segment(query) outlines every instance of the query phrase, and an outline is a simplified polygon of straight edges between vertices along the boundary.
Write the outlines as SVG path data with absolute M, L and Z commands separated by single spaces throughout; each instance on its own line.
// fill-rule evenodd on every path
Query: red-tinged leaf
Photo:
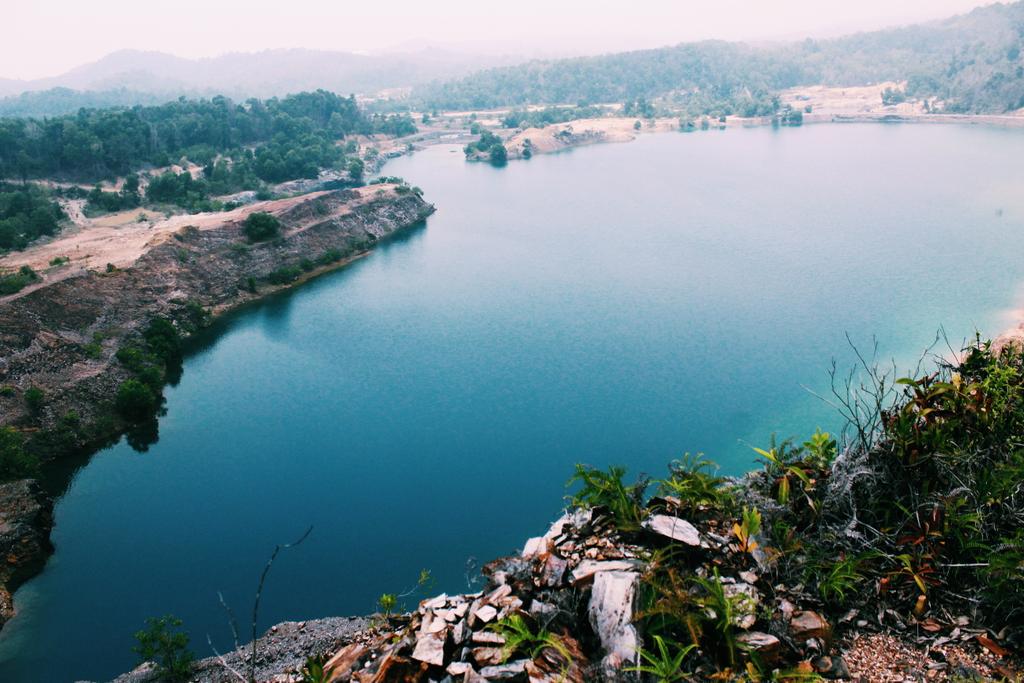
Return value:
M 997 656 L 1002 657 L 1009 656 L 1010 652 L 985 635 L 977 635 L 977 641 L 986 649 Z

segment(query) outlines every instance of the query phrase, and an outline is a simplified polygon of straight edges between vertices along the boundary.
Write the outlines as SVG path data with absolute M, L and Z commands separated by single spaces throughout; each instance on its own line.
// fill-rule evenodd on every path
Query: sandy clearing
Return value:
M 505 144 L 512 156 L 520 156 L 527 140 L 529 140 L 534 153 L 550 153 L 577 146 L 605 142 L 628 142 L 633 140 L 640 134 L 678 130 L 678 119 L 666 118 L 643 120 L 639 130 L 635 129 L 636 118 L 624 117 L 582 119 L 560 124 L 552 124 L 542 128 L 530 128 L 513 134 Z
M 9 271 L 28 264 L 43 277 L 43 282 L 21 291 L 26 292 L 52 282 L 80 273 L 83 269 L 102 270 L 110 264 L 118 268 L 128 267 L 151 248 L 166 241 L 185 226 L 193 226 L 200 230 L 214 229 L 228 223 L 244 220 L 250 213 L 261 211 L 279 214 L 296 205 L 328 193 L 327 191 L 318 191 L 290 198 L 260 202 L 235 209 L 231 211 L 176 215 L 167 218 L 156 212 L 137 209 L 87 220 L 87 224 L 61 233 L 56 239 L 0 258 L 0 270 Z M 379 190 L 392 191 L 392 185 L 375 185 L 355 189 L 360 196 L 334 214 L 338 215 L 348 212 L 353 206 L 369 201 Z M 70 263 L 52 268 L 49 262 L 58 257 L 70 257 Z M 146 215 L 147 221 L 138 221 L 140 213 Z M 293 226 L 292 233 L 306 226 Z
M 909 115 L 924 113 L 923 102 L 917 101 L 909 101 L 896 105 L 886 106 L 882 104 L 882 92 L 887 88 L 898 90 L 905 88 L 905 82 L 889 81 L 871 85 L 845 87 L 815 86 L 793 88 L 780 92 L 780 98 L 783 103 L 791 105 L 794 109 L 803 110 L 805 106 L 810 105 L 814 115 L 852 115 L 874 113 Z

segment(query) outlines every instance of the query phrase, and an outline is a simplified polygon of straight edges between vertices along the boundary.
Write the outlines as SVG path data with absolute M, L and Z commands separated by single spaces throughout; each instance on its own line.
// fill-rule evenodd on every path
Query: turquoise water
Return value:
M 354 265 L 233 316 L 187 359 L 181 384 L 170 389 L 158 443 L 142 454 L 122 443 L 99 453 L 79 472 L 56 508 L 55 551 L 44 572 L 15 595 L 20 612 L 0 637 L 0 681 L 102 680 L 133 666 L 132 635 L 147 616 L 172 612 L 186 621 L 196 653 L 207 657 L 206 633 L 223 647 L 230 637 L 216 591 L 245 615 L 268 552 L 314 525 L 308 541 L 278 558 L 264 594 L 261 629 L 279 620 L 371 612 L 377 595 L 410 587 L 422 567 L 432 569 L 438 592 L 464 590 L 467 558 L 489 558 L 514 550 L 556 515 L 574 462 L 620 463 L 655 476 L 684 451 L 703 451 L 731 473 L 741 473 L 772 432 L 805 437 L 817 426 L 836 426 L 834 413 L 802 388 L 825 389 L 832 356 L 849 365 L 845 334 L 867 347 L 877 335 L 882 355 L 909 364 L 943 327 L 955 340 L 1003 328 L 1024 276 L 1024 136 L 1015 131 L 947 126 L 838 125 L 649 136 L 631 144 L 597 146 L 495 168 L 464 163 L 458 150 L 441 146 L 391 163 L 386 170 L 422 187 L 439 211 L 428 222 Z

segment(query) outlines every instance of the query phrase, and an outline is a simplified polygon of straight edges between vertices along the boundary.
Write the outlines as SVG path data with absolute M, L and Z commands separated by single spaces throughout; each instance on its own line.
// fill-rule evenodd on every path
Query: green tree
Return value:
M 194 655 L 188 649 L 189 635 L 181 629 L 182 621 L 171 615 L 158 618 L 149 617 L 146 621 L 147 627 L 135 633 L 137 644 L 132 650 L 138 654 L 142 663 L 151 661 L 157 663 L 160 678 L 172 681 L 186 681 L 190 677 Z
M 35 476 L 38 471 L 38 464 L 37 460 L 25 452 L 23 439 L 20 433 L 11 427 L 1 427 L 0 432 L 0 481 L 4 481 Z
M 274 216 L 265 212 L 254 212 L 247 217 L 243 225 L 243 232 L 248 240 L 253 243 L 270 240 L 279 236 L 280 226 L 279 220 Z
M 138 379 L 132 378 L 121 383 L 118 389 L 115 401 L 115 406 L 118 412 L 125 418 L 134 422 L 142 421 L 152 416 L 157 407 L 157 397 L 147 385 Z
M 348 163 L 347 170 L 351 180 L 358 181 L 362 180 L 365 167 L 363 161 L 357 158 L 353 158 Z
M 498 142 L 493 144 L 489 149 L 489 159 L 491 164 L 497 166 L 504 166 L 507 162 L 507 150 L 502 143 Z

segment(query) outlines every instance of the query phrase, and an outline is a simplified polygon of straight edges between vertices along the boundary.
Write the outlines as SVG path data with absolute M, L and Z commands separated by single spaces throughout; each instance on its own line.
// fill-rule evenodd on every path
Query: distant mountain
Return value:
M 126 93 L 137 93 L 139 103 L 171 99 L 183 95 L 224 95 L 237 99 L 276 96 L 321 88 L 343 94 L 373 94 L 385 89 L 406 88 L 437 79 L 455 78 L 483 68 L 517 63 L 515 56 L 481 55 L 434 48 L 413 51 L 366 55 L 345 52 L 296 49 L 281 49 L 250 53 L 233 53 L 211 58 L 187 59 L 160 52 L 129 50 L 114 52 L 95 62 L 77 67 L 59 76 L 29 81 L 0 79 L 0 96 L 12 96 L 64 88 L 41 100 L 29 97 L 16 104 L 8 100 L 0 100 L 0 110 L 29 114 L 52 114 L 64 112 L 32 109 L 37 103 L 44 109 L 64 101 L 69 107 L 75 100 L 66 90 L 108 93 L 107 99 L 117 104 L 132 104 Z
M 432 106 L 447 108 L 512 106 L 533 103 L 621 102 L 637 98 L 673 97 L 680 104 L 696 99 L 715 108 L 797 85 L 859 85 L 890 80 L 908 80 L 908 94 L 941 98 L 951 111 L 999 112 L 1024 108 L 1024 1 L 1007 4 L 994 4 L 951 19 L 833 39 L 760 46 L 714 41 L 682 44 L 672 47 L 591 57 L 551 60 L 532 60 L 523 64 L 489 69 L 469 76 L 419 87 L 414 95 Z

